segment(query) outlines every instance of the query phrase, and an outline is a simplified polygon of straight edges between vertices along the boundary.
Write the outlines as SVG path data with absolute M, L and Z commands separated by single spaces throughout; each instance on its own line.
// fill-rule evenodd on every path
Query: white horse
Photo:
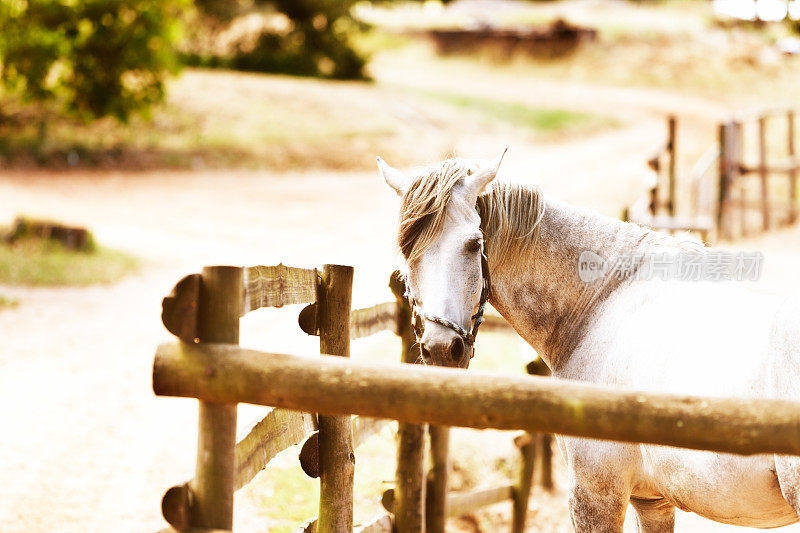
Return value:
M 466 367 L 472 355 L 470 329 L 482 297 L 482 250 L 486 250 L 491 278 L 490 302 L 540 355 L 558 377 L 655 392 L 735 397 L 800 399 L 800 304 L 755 294 L 733 281 L 688 280 L 675 276 L 641 275 L 655 264 L 647 259 L 652 256 L 675 263 L 713 265 L 716 252 L 689 241 L 678 239 L 544 198 L 538 188 L 515 184 L 492 183 L 503 155 L 487 164 L 453 158 L 408 177 L 377 158 L 382 176 L 402 199 L 398 243 L 407 263 L 407 284 L 416 309 L 422 357 L 431 364 Z M 676 507 L 727 524 L 764 528 L 784 526 L 798 521 L 800 506 L 800 458 L 774 455 L 743 456 L 658 446 L 562 437 L 558 442 L 569 468 L 569 507 L 576 532 L 621 532 L 628 502 L 635 508 L 640 533 L 673 532 Z M 596 267 L 597 258 L 616 259 L 629 269 Z

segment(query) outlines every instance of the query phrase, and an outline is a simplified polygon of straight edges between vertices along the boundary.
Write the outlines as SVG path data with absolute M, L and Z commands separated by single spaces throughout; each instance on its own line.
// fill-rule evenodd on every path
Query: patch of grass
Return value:
M 300 524 L 306 520 L 317 516 L 319 505 L 319 481 L 308 477 L 295 463 L 292 467 L 269 466 L 265 472 L 254 479 L 243 491 L 257 506 L 268 525 L 265 530 L 277 533 L 291 533 Z
M 18 300 L 0 295 L 0 311 L 4 308 L 14 308 L 18 306 L 19 302 Z
M 372 168 L 375 153 L 390 153 L 398 127 L 392 114 L 379 107 L 380 98 L 374 85 L 361 82 L 335 82 L 275 75 L 247 74 L 218 70 L 187 69 L 181 76 L 170 81 L 167 102 L 153 109 L 151 120 L 133 116 L 126 125 L 109 118 L 87 124 L 57 115 L 53 111 L 24 105 L 0 93 L 3 103 L 0 119 L 0 164 L 18 167 L 46 166 L 53 168 L 81 167 L 144 170 L 155 168 L 269 168 L 273 169 L 306 168 Z
M 478 114 L 485 118 L 501 121 L 528 129 L 538 133 L 553 134 L 563 133 L 567 131 L 594 129 L 619 125 L 614 118 L 586 112 L 580 112 L 562 109 L 532 107 L 521 103 L 493 99 L 441 92 L 423 91 L 424 96 L 460 109 Z
M 46 239 L 32 238 L 23 238 L 12 244 L 0 244 L 0 283 L 14 285 L 45 286 L 82 286 L 101 283 L 111 283 L 117 281 L 137 268 L 138 260 L 122 252 L 98 246 L 96 250 L 90 253 L 67 250 L 60 243 Z
M 285 461 L 288 457 L 280 457 L 263 472 L 242 490 L 242 495 L 252 502 L 259 515 L 259 519 L 265 526 L 264 530 L 273 533 L 291 533 L 299 524 L 318 515 L 319 503 L 319 480 L 309 478 L 300 468 L 296 458 L 296 452 L 287 451 L 283 453 L 293 455 L 292 461 Z M 386 428 L 378 434 L 373 436 L 356 450 L 356 463 L 354 481 L 354 522 L 359 523 L 369 520 L 381 511 L 380 497 L 385 489 L 391 487 L 394 477 L 396 444 L 394 431 Z

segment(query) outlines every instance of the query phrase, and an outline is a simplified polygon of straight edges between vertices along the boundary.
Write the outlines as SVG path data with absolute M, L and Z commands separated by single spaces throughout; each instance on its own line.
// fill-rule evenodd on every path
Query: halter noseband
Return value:
M 417 317 L 433 322 L 450 329 L 460 336 L 467 345 L 473 346 L 480 326 L 484 321 L 484 313 L 486 304 L 491 297 L 491 280 L 487 256 L 484 248 L 481 253 L 482 286 L 478 310 L 471 318 L 473 324 L 470 332 L 454 322 L 444 318 L 428 314 L 423 311 L 417 301 L 411 295 L 407 285 L 407 291 L 406 296 L 411 305 L 412 311 L 412 321 L 417 341 L 421 338 L 421 333 L 416 326 Z M 471 356 L 474 357 L 474 348 Z

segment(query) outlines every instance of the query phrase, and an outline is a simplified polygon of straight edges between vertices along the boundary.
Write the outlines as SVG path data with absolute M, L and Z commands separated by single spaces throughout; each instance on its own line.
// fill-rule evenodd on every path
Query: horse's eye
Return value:
M 472 254 L 477 253 L 481 250 L 481 243 L 480 239 L 471 239 L 466 242 L 465 247 L 465 251 Z

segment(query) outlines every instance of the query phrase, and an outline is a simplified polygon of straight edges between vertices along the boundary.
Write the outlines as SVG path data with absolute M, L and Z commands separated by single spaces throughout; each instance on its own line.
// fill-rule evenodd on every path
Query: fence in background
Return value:
M 320 515 L 300 526 L 296 532 L 352 530 L 354 450 L 391 423 L 387 418 L 332 416 L 275 408 L 254 425 L 244 438 L 236 443 L 236 409 L 235 402 L 200 402 L 197 472 L 194 479 L 168 490 L 162 501 L 163 516 L 175 530 L 232 528 L 233 492 L 246 485 L 280 452 L 302 442 L 299 461 L 306 475 L 320 478 Z M 365 309 L 349 310 L 353 268 L 326 264 L 322 271 L 280 266 L 269 267 L 210 267 L 182 279 L 163 302 L 162 319 L 166 328 L 180 339 L 174 363 L 189 372 L 193 365 L 188 348 L 206 346 L 207 342 L 224 343 L 231 348 L 238 343 L 238 317 L 258 308 L 308 303 L 297 318 L 302 331 L 320 337 L 320 353 L 348 357 L 349 341 L 386 330 L 395 332 L 402 340 L 402 363 L 414 363 L 418 360 L 411 322 L 411 313 L 400 278 L 395 272 L 389 283 L 397 299 Z M 540 482 L 547 488 L 552 487 L 551 469 L 552 435 L 519 434 L 514 440 L 521 453 L 521 471 L 516 483 L 469 493 L 448 494 L 449 430 L 446 426 L 430 426 L 432 464 L 426 480 L 423 463 L 427 425 L 416 423 L 399 423 L 396 485 L 383 496 L 384 507 L 394 515 L 383 514 L 356 529 L 363 532 L 396 531 L 443 531 L 446 518 L 471 513 L 481 507 L 508 499 L 514 503 L 512 531 L 523 531 L 535 463 L 540 471 Z M 177 386 L 176 376 L 167 379 L 158 357 L 154 369 L 155 392 Z M 513 331 L 502 318 L 487 316 L 484 330 Z M 216 381 L 221 375 L 209 365 L 202 365 L 203 381 Z M 528 372 L 543 375 L 549 373 L 540 359 L 528 364 Z M 325 399 L 319 396 L 319 409 L 324 411 Z M 230 384 L 233 390 L 242 389 L 242 384 Z
M 739 117 L 719 126 L 719 206 L 717 218 L 719 233 L 722 238 L 744 237 L 795 223 L 798 209 L 797 179 L 800 172 L 800 160 L 797 156 L 795 137 L 796 116 L 794 109 L 766 111 L 752 115 Z M 785 124 L 785 136 L 782 140 L 786 150 L 782 158 L 770 153 L 770 124 L 774 128 L 780 120 Z M 748 154 L 746 130 L 755 128 L 755 160 Z
M 625 211 L 624 218 L 659 230 L 671 232 L 682 231 L 696 232 L 706 242 L 712 237 L 717 240 L 744 237 L 795 223 L 798 216 L 798 201 L 797 184 L 800 167 L 796 143 L 796 113 L 794 109 L 765 110 L 751 115 L 742 115 L 718 126 L 718 142 L 704 153 L 691 170 L 688 181 L 688 207 L 678 211 L 677 138 L 677 119 L 673 116 L 668 117 L 667 141 L 648 162 L 655 176 L 646 195 Z M 780 144 L 784 146 L 781 157 L 774 153 Z M 774 128 L 780 122 L 784 123 L 782 132 Z M 773 128 L 774 138 L 770 138 L 770 124 Z M 746 136 L 748 130 L 756 135 Z

